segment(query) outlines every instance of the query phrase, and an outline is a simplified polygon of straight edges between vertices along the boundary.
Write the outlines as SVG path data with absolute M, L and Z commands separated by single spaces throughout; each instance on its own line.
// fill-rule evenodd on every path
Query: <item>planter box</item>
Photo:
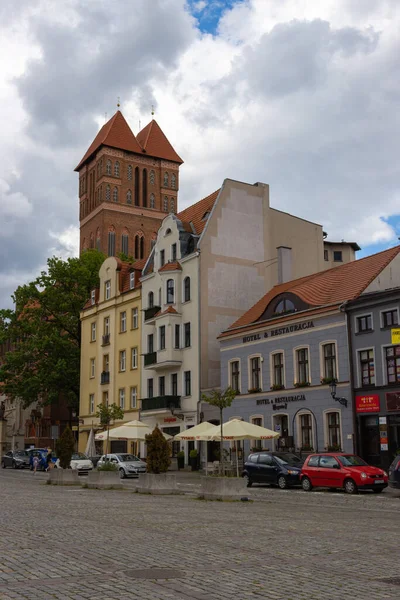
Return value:
M 71 469 L 53 468 L 48 472 L 48 476 L 47 483 L 53 485 L 60 485 L 64 486 L 75 485 L 80 485 L 80 483 L 77 471 Z
M 179 494 L 183 493 L 177 487 L 175 474 L 165 473 L 157 474 L 147 473 L 145 474 L 140 474 L 137 490 L 139 493 L 157 495 Z
M 245 478 L 223 477 L 213 477 L 201 476 L 201 491 L 199 497 L 206 500 L 239 500 L 244 497 L 248 497 L 246 482 Z
M 84 486 L 90 489 L 123 489 L 123 485 L 118 471 L 100 471 L 94 470 L 89 472 L 88 476 L 85 482 L 82 482 Z

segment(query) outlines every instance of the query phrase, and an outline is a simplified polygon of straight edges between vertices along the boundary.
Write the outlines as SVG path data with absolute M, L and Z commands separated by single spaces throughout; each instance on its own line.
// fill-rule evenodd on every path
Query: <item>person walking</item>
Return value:
M 39 456 L 35 455 L 33 458 L 33 474 L 35 475 L 37 471 L 38 466 L 40 461 Z
M 52 459 L 52 449 L 50 448 L 48 448 L 48 450 L 46 458 L 46 472 L 50 470 L 53 466 Z

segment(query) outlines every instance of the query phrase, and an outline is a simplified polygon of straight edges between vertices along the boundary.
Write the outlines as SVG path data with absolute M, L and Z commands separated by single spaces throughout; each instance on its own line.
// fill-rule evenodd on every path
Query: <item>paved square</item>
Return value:
M 0 600 L 20 599 L 101 600 L 223 600 L 259 598 L 274 600 L 335 600 L 398 599 L 400 595 L 400 577 L 397 585 L 395 579 L 398 575 L 399 519 L 400 499 L 389 495 L 375 496 L 368 494 L 350 497 L 340 493 L 271 490 L 267 488 L 250 490 L 254 503 L 224 503 L 199 501 L 188 495 L 176 497 L 147 497 L 132 493 L 132 483 L 123 491 L 99 491 L 45 486 L 43 475 L 34 476 L 28 472 L 1 470 L 0 476 Z

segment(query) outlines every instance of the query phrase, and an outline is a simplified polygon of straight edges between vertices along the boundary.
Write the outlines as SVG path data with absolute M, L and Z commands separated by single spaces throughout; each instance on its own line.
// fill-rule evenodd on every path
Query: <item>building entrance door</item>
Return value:
M 288 415 L 284 414 L 273 415 L 273 430 L 279 432 L 279 438 L 276 438 L 275 445 L 276 449 L 279 450 L 289 449 L 288 447 L 287 440 L 289 435 L 288 422 Z
M 360 427 L 361 449 L 361 453 L 362 457 L 368 464 L 379 467 L 381 466 L 380 443 L 379 424 L 379 420 L 378 416 L 365 416 L 360 418 Z

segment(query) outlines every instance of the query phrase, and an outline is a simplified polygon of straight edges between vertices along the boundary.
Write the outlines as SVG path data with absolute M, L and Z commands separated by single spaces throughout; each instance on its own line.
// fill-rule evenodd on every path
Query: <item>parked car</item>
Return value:
M 253 483 L 263 483 L 275 485 L 282 489 L 300 485 L 300 476 L 303 459 L 293 453 L 260 451 L 249 455 L 244 465 L 242 476 L 247 479 L 247 487 L 251 487 Z
M 349 494 L 357 493 L 358 490 L 372 490 L 376 493 L 382 492 L 388 485 L 388 474 L 380 468 L 368 465 L 365 461 L 356 455 L 341 453 L 327 453 L 323 454 L 313 454 L 308 456 L 301 470 L 301 483 L 304 491 L 311 491 L 313 487 L 342 488 Z
M 5 454 L 2 458 L 1 464 L 2 468 L 11 467 L 15 469 L 24 468 L 29 468 L 29 458 L 28 453 L 24 450 L 17 450 L 15 451 L 10 451 Z
M 389 468 L 389 478 L 388 482 L 390 487 L 393 488 L 400 489 L 400 455 L 397 455 L 393 461 Z
M 93 463 L 93 467 L 96 468 L 97 464 L 101 457 L 101 455 L 97 455 L 93 456 L 90 456 L 88 457 L 91 461 Z
M 131 454 L 125 453 L 120 453 L 118 454 L 109 454 L 101 456 L 100 460 L 98 461 L 97 466 L 99 467 L 103 465 L 108 461 L 116 465 L 119 472 L 121 478 L 130 477 L 138 477 L 140 473 L 146 473 L 146 464 L 141 460 L 137 457 Z
M 85 454 L 78 452 L 72 453 L 70 464 L 70 469 L 78 471 L 78 475 L 86 474 L 94 468 L 93 463 Z M 59 459 L 58 458 L 55 464 L 55 468 L 60 468 Z
M 31 470 L 33 470 L 33 457 L 38 455 L 39 459 L 39 463 L 38 470 L 46 470 L 47 467 L 46 458 L 48 450 L 47 448 L 31 448 L 26 451 L 29 457 L 29 465 Z M 52 452 L 52 461 L 56 467 L 57 458 L 54 452 Z

